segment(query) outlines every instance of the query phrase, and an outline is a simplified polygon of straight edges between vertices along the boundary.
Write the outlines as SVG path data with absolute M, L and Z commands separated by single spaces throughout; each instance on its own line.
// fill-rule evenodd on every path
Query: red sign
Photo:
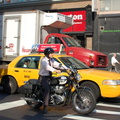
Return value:
M 69 12 L 60 12 L 60 13 L 68 16 L 73 17 L 73 23 L 74 21 L 73 25 L 66 29 L 63 29 L 63 32 L 75 32 L 82 31 L 86 31 L 86 11 L 71 11 Z
M 59 44 L 40 44 L 38 50 L 38 52 L 44 52 L 45 49 L 49 47 L 53 48 L 54 51 L 57 52 L 61 51 L 61 46 L 63 45 Z

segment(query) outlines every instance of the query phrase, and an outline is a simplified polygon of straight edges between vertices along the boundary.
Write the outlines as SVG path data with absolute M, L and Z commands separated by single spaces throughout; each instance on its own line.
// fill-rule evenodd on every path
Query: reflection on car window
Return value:
M 60 61 L 59 61 L 55 58 L 53 56 L 52 60 L 53 59 L 58 62 L 60 63 Z
M 73 57 L 59 57 L 59 59 L 63 62 L 66 67 L 70 68 L 72 66 L 73 68 L 73 66 L 77 69 L 88 69 L 89 67 L 82 62 L 77 59 Z
M 38 65 L 39 63 L 40 57 L 36 56 L 30 56 L 28 57 L 24 57 L 19 61 L 18 62 L 15 67 L 20 68 L 27 68 L 34 69 L 38 69 Z
M 69 47 L 82 47 L 75 39 L 67 37 L 63 37 L 64 40 Z

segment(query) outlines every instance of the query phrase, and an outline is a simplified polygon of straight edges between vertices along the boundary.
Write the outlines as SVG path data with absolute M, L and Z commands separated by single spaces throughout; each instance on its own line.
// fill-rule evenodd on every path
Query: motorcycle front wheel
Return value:
M 72 99 L 72 101 L 73 109 L 77 112 L 82 115 L 85 115 L 90 113 L 95 109 L 96 105 L 96 101 L 95 97 L 92 92 L 86 89 L 79 89 L 79 93 L 78 94 L 77 94 L 77 92 L 74 93 Z M 77 95 L 79 94 L 80 98 L 78 97 L 79 96 Z
M 29 99 L 26 99 L 27 104 L 32 108 L 37 109 L 43 105 L 43 103 L 38 101 L 34 95 L 32 94 L 26 94 L 25 97 Z

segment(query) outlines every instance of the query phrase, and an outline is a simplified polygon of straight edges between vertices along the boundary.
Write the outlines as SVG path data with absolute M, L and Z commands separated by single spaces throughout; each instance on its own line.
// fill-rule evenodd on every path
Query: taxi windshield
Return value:
M 64 40 L 69 47 L 82 47 L 74 38 L 64 37 L 63 38 Z
M 59 59 L 63 62 L 66 67 L 70 68 L 71 65 L 73 67 L 74 65 L 74 68 L 78 69 L 76 70 L 83 69 L 89 69 L 89 66 L 85 65 L 84 63 L 73 57 L 59 57 Z

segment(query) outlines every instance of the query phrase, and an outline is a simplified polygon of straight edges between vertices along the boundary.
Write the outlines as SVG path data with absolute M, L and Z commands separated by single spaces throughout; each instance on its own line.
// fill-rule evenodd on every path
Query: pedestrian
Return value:
M 44 90 L 43 101 L 44 102 L 43 107 L 43 113 L 46 114 L 48 113 L 47 108 L 49 100 L 49 96 L 50 90 L 49 81 L 52 80 L 52 72 L 57 72 L 59 75 L 61 72 L 61 70 L 58 70 L 52 67 L 59 67 L 60 63 L 59 63 L 53 59 L 53 55 L 54 51 L 52 48 L 46 48 L 44 51 L 44 53 L 45 57 L 43 57 L 40 63 L 40 67 L 39 76 L 38 80 L 40 81 L 42 86 Z M 67 69 L 66 65 L 65 67 L 64 65 L 65 69 Z
M 116 58 L 116 53 L 114 53 L 111 59 L 111 67 L 110 71 L 113 71 L 118 72 L 116 68 L 116 63 L 120 64 L 120 62 L 118 62 L 118 60 Z

